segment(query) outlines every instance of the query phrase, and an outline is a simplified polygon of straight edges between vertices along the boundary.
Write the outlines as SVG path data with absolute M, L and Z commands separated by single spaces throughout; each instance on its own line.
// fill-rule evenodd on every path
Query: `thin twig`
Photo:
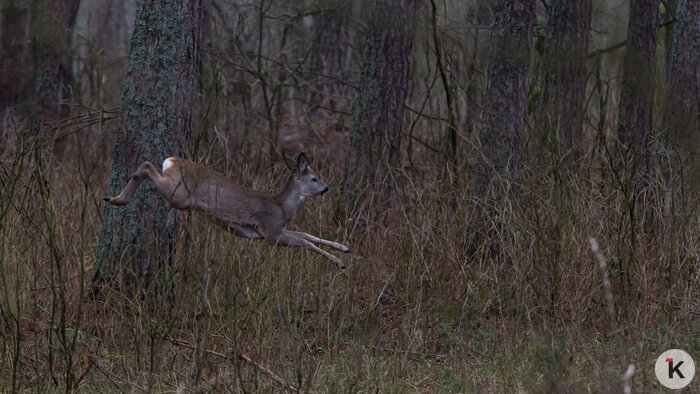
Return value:
M 437 6 L 434 0 L 430 0 L 432 11 L 432 26 L 433 40 L 436 58 L 437 68 L 443 85 L 447 107 L 448 115 L 446 134 L 448 136 L 451 145 L 449 149 L 445 149 L 445 153 L 449 155 L 450 159 L 453 163 L 456 159 L 457 129 L 455 120 L 452 95 L 450 86 L 447 79 L 446 67 L 443 63 L 442 54 L 437 29 Z
M 589 53 L 587 56 L 589 58 L 602 54 L 609 52 L 614 51 L 626 45 L 627 43 L 627 39 L 612 45 L 606 48 L 599 49 Z M 676 22 L 676 18 L 674 17 L 666 21 L 658 23 L 658 28 L 662 28 L 666 26 Z
M 627 40 L 626 39 L 609 47 L 596 50 L 588 54 L 587 57 L 590 58 L 609 52 L 614 51 L 625 46 L 627 44 Z
M 240 359 L 257 368 L 270 378 L 280 384 L 285 389 L 291 392 L 299 392 L 294 386 L 288 384 L 284 379 L 273 373 L 270 369 L 263 366 L 253 360 L 245 354 L 241 354 L 237 356 Z M 196 347 L 183 340 L 173 338 L 172 343 L 176 345 L 196 350 Z M 224 359 L 231 360 L 235 357 L 225 355 L 225 354 L 209 350 L 204 350 L 206 353 Z

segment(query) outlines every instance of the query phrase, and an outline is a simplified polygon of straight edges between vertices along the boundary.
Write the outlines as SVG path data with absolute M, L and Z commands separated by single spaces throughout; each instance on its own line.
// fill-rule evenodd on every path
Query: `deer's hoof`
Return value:
M 344 253 L 352 253 L 352 250 L 348 248 L 347 247 L 345 251 L 344 249 Z
M 106 197 L 102 199 L 107 202 L 111 205 L 120 206 L 126 205 L 125 203 L 119 200 L 118 201 L 116 197 Z

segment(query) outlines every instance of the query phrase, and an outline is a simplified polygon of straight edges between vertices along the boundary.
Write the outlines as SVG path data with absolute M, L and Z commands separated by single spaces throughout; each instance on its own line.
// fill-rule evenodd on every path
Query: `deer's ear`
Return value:
M 296 167 L 295 163 L 293 158 L 285 153 L 282 154 L 282 155 L 285 163 L 289 170 L 294 171 Z
M 302 173 L 306 172 L 308 167 L 308 162 L 306 157 L 304 153 L 302 151 L 299 156 L 297 160 L 297 169 Z

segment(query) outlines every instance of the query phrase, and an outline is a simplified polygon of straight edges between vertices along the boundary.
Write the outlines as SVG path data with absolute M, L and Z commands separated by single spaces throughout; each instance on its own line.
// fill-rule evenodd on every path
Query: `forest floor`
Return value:
M 598 175 L 593 167 L 566 176 L 564 183 L 528 168 L 517 200 L 501 199 L 489 211 L 483 232 L 470 225 L 479 206 L 470 199 L 465 182 L 437 176 L 439 166 L 408 168 L 400 181 L 395 205 L 383 221 L 367 227 L 358 220 L 334 217 L 343 173 L 331 156 L 318 153 L 312 167 L 332 190 L 329 194 L 307 200 L 291 227 L 347 244 L 355 253 L 338 256 L 349 265 L 343 272 L 318 255 L 296 249 L 274 248 L 265 243 L 237 238 L 213 226 L 199 213 L 180 213 L 180 233 L 174 267 L 163 267 L 154 283 L 172 283 L 167 289 L 132 291 L 118 281 L 93 293 L 92 266 L 103 214 L 102 198 L 109 168 L 106 163 L 75 158 L 61 164 L 41 162 L 31 151 L 3 164 L 2 212 L 0 217 L 1 311 L 0 391 L 156 392 L 185 391 L 279 392 L 282 382 L 306 392 L 620 392 L 628 366 L 636 366 L 630 383 L 636 392 L 662 391 L 653 371 L 656 358 L 668 348 L 682 348 L 700 360 L 700 248 L 698 198 L 651 184 L 645 200 L 630 208 L 624 193 Z M 282 163 L 256 169 L 253 161 L 207 163 L 244 184 L 257 190 L 280 187 L 288 175 Z M 601 246 L 600 256 L 591 252 L 590 237 Z M 687 392 L 700 392 L 700 379 L 696 378 Z M 629 220 L 630 209 L 648 213 Z M 125 278 L 135 277 L 127 264 Z M 601 271 L 599 256 L 608 266 Z

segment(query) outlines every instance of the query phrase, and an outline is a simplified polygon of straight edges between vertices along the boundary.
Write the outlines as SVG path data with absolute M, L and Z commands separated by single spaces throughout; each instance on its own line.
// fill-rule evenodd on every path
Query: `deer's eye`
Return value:
M 314 182 L 318 182 L 318 179 L 314 177 L 314 178 L 311 179 L 313 183 Z

